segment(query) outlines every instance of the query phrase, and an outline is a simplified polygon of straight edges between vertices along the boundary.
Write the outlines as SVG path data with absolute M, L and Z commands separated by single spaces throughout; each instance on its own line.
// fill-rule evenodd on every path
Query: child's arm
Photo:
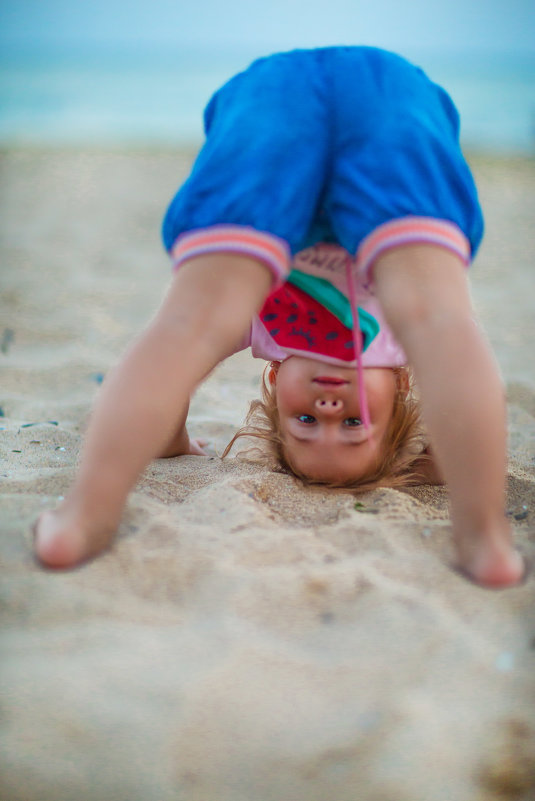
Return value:
M 458 554 L 459 567 L 475 581 L 486 586 L 512 586 L 523 578 L 524 567 L 521 557 L 512 547 L 510 527 L 504 515 L 506 463 L 506 429 L 504 392 L 493 357 L 474 319 L 463 264 L 447 250 L 427 245 L 415 245 L 396 248 L 386 252 L 376 262 L 374 272 L 377 293 L 388 322 L 404 349 L 413 367 L 422 398 L 422 409 L 440 471 L 445 477 L 451 496 L 453 530 Z
M 148 463 L 168 446 L 176 430 L 178 409 L 184 410 L 184 423 L 190 396 L 201 379 L 237 346 L 270 287 L 271 275 L 266 266 L 250 258 L 231 254 L 216 254 L 197 257 L 184 264 L 174 278 L 168 293 L 157 316 L 104 382 L 89 425 L 79 470 L 73 488 L 57 511 L 44 513 L 36 525 L 36 552 L 41 561 L 55 567 L 69 566 L 85 559 L 106 547 L 118 525 L 127 496 Z

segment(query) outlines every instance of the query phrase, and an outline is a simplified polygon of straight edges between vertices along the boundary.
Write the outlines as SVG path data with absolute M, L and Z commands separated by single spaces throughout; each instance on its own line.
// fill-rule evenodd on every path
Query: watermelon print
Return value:
M 354 361 L 353 332 L 316 300 L 302 290 L 292 284 L 286 283 L 268 296 L 259 314 L 259 318 L 269 334 L 281 348 L 306 351 L 310 353 L 326 356 L 349 362 Z

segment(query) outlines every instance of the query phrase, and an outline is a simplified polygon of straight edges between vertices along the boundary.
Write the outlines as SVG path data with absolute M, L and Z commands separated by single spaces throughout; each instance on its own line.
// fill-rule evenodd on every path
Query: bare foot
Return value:
M 76 520 L 75 516 L 67 512 L 63 506 L 58 509 L 42 513 L 34 527 L 35 554 L 38 560 L 44 565 L 50 568 L 63 569 L 75 566 L 91 558 L 109 545 L 113 536 L 113 529 L 108 532 L 92 531 L 85 525 Z
M 468 579 L 485 588 L 494 589 L 502 589 L 516 586 L 523 583 L 527 577 L 528 567 L 526 562 L 522 555 L 509 544 L 501 539 L 496 541 L 489 538 L 480 538 L 476 541 L 469 542 L 463 537 L 457 544 L 458 559 L 457 570 Z

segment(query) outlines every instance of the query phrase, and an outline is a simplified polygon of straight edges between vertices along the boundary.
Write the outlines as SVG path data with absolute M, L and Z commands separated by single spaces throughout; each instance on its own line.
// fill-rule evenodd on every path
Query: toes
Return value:
M 36 558 L 45 566 L 59 569 L 69 567 L 77 563 L 80 559 L 80 544 L 77 537 L 63 527 L 55 512 L 47 511 L 40 516 L 33 528 Z
M 457 573 L 470 582 L 484 589 L 496 590 L 503 589 L 509 589 L 521 586 L 526 583 L 531 573 L 531 562 L 523 555 L 516 552 L 516 565 L 500 565 L 491 570 L 482 571 L 475 575 L 466 569 L 459 565 L 452 565 L 453 571 Z

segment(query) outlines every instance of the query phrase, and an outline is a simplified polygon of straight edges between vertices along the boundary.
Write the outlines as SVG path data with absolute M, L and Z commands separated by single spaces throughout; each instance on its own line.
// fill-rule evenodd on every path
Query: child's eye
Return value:
M 362 425 L 362 421 L 358 418 L 354 417 L 349 417 L 344 420 L 344 424 L 349 427 L 357 427 Z
M 307 424 L 312 424 L 316 422 L 316 418 L 312 416 L 307 414 L 304 414 L 297 417 L 298 421 Z

